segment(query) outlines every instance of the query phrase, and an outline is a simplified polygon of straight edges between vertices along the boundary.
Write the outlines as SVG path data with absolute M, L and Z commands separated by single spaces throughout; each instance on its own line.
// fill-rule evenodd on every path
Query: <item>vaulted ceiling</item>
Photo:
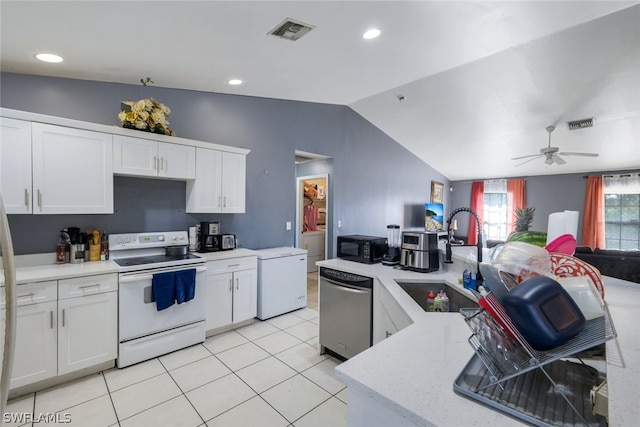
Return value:
M 632 169 L 640 169 L 640 2 L 611 1 L 235 1 L 93 1 L 79 2 L 3 0 L 0 4 L 1 34 L 0 67 L 1 71 L 135 84 L 143 76 L 151 75 L 158 86 L 212 92 L 347 105 L 451 180 Z M 546 165 L 542 157 L 519 166 L 511 158 L 537 153 L 548 144 L 546 126 L 555 124 L 551 143 L 563 152 L 595 152 L 599 158 L 567 156 L 565 165 Z M 267 33 L 287 18 L 309 24 L 315 28 L 297 41 L 283 40 Z M 58 64 L 43 64 L 33 57 L 42 50 L 59 54 L 66 60 Z M 594 127 L 569 131 L 566 121 L 594 117 Z M 361 34 L 372 26 L 382 30 L 379 38 L 364 41 Z M 233 87 L 226 83 L 231 78 L 241 78 L 245 84 Z

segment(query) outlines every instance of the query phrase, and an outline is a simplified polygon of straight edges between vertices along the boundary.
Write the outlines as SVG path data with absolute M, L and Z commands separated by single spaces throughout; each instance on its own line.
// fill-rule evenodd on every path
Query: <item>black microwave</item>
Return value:
M 337 257 L 342 259 L 369 264 L 381 262 L 384 255 L 388 249 L 387 238 L 361 235 L 337 236 Z

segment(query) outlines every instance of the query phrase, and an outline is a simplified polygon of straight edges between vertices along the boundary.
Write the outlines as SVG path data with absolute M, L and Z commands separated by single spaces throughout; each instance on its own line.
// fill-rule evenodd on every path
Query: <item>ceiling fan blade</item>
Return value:
M 539 157 L 543 155 L 544 154 L 532 154 L 534 155 L 529 155 L 517 157 L 510 159 L 513 160 L 518 160 L 526 158 L 537 157 Z
M 532 161 L 544 156 L 545 155 L 541 154 L 539 155 L 534 155 L 536 156 L 532 158 L 523 162 L 519 163 L 515 165 L 516 167 Z M 523 156 L 526 157 L 533 157 L 531 156 Z
M 566 163 L 566 161 L 559 156 L 557 155 L 553 155 L 553 160 L 556 164 L 561 165 L 567 164 Z
M 556 154 L 558 154 L 562 155 L 575 156 L 593 157 L 597 157 L 600 155 L 596 153 L 591 153 L 571 152 L 560 152 Z

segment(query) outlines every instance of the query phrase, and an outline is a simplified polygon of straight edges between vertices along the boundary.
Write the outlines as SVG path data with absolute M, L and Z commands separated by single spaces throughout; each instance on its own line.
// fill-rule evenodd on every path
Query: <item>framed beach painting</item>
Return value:
M 444 187 L 442 183 L 434 181 L 431 181 L 431 195 L 430 202 L 433 203 L 443 203 L 443 195 Z

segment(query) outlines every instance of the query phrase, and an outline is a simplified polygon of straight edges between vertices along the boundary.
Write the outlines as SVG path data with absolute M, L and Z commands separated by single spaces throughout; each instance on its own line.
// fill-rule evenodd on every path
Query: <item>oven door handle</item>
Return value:
M 153 274 L 144 273 L 144 274 L 120 275 L 119 279 L 119 283 L 126 283 L 135 281 L 148 280 L 153 280 Z M 200 267 L 196 267 L 196 273 L 207 271 L 205 266 Z M 171 270 L 172 271 L 179 271 L 189 269 L 187 268 L 179 268 L 181 269 Z M 167 272 L 165 271 L 158 271 L 161 272 Z

